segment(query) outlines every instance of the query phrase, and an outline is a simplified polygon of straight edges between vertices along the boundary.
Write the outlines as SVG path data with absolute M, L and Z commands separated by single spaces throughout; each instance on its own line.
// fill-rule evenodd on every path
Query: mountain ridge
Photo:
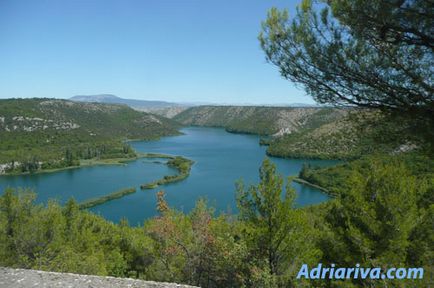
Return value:
M 112 94 L 97 94 L 95 95 L 76 95 L 68 99 L 72 101 L 89 102 L 103 103 L 118 104 L 123 104 L 135 109 L 164 108 L 176 106 L 184 106 L 181 104 L 175 103 L 157 100 L 146 100 L 132 99 L 122 98 Z

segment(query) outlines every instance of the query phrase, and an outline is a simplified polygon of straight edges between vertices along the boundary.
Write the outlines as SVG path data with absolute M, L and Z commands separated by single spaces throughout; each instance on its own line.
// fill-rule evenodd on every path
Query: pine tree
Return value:
M 256 186 L 251 186 L 246 190 L 241 182 L 237 188 L 237 202 L 240 213 L 240 219 L 245 224 L 244 235 L 252 257 L 261 263 L 267 263 L 268 267 L 263 267 L 274 277 L 281 278 L 276 282 L 283 282 L 286 286 L 290 280 L 288 276 L 292 277 L 295 276 L 286 274 L 291 268 L 301 264 L 297 261 L 303 261 L 307 263 L 313 260 L 319 252 L 314 246 L 312 230 L 308 223 L 303 211 L 294 209 L 294 202 L 296 195 L 294 189 L 290 187 L 290 181 L 287 182 L 285 191 L 283 191 L 283 177 L 276 174 L 276 167 L 269 159 L 265 159 L 260 169 L 260 183 Z M 304 255 L 300 255 L 299 251 L 303 251 Z

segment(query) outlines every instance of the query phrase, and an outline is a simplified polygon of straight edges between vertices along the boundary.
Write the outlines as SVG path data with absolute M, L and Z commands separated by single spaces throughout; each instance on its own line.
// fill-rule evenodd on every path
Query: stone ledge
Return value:
M 128 278 L 120 278 L 104 276 L 83 275 L 79 274 L 66 273 L 50 272 L 34 270 L 8 268 L 4 267 L 0 267 L 0 287 L 15 288 L 40 287 L 53 288 L 73 288 L 77 287 L 84 288 L 111 288 L 117 287 L 140 288 L 190 288 L 195 287 L 181 284 L 146 281 Z

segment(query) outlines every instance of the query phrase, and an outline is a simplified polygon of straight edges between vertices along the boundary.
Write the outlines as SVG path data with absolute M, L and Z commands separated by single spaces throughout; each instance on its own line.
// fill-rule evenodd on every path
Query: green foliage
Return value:
M 322 238 L 324 257 L 327 261 L 345 267 L 359 263 L 365 267 L 415 267 L 415 265 L 423 266 L 428 274 L 433 271 L 426 257 L 432 256 L 433 250 L 428 247 L 432 241 L 434 234 L 433 229 L 421 230 L 433 224 L 433 211 L 428 207 L 423 207 L 420 200 L 433 191 L 434 180 L 433 173 L 429 178 L 413 175 L 403 162 L 393 158 L 389 163 L 374 160 L 366 163 L 368 169 L 356 169 L 351 171 L 347 180 L 349 189 L 330 205 L 330 209 L 325 218 L 330 234 Z M 389 282 L 395 287 L 406 287 L 410 284 L 405 281 Z M 363 285 L 377 285 L 369 280 L 364 280 Z M 354 280 L 355 283 L 362 284 L 359 280 Z
M 189 174 L 191 167 L 194 162 L 194 161 L 191 160 L 183 157 L 181 156 L 176 156 L 168 161 L 167 164 L 168 165 L 174 167 L 178 170 L 180 174 Z
M 323 2 L 304 1 L 294 17 L 290 19 L 287 10 L 280 11 L 273 7 L 269 12 L 267 20 L 263 22 L 259 40 L 268 61 L 276 65 L 284 78 L 301 85 L 319 103 L 365 107 L 383 110 L 390 117 L 389 122 L 399 121 L 406 136 L 411 135 L 432 146 L 434 119 L 433 77 L 432 68 L 434 64 L 432 28 L 434 23 L 433 18 L 432 3 L 423 0 L 409 1 L 388 1 L 374 0 L 364 1 L 342 0 L 334 0 Z
M 430 178 L 434 173 L 434 167 L 432 158 L 420 153 L 412 152 L 414 153 L 404 153 L 393 155 L 387 155 L 377 154 L 365 156 L 357 160 L 340 164 L 330 167 L 323 168 L 305 165 L 299 175 L 300 178 L 317 185 L 326 189 L 335 195 L 340 195 L 351 189 L 351 184 L 348 180 L 354 171 L 368 171 L 370 168 L 370 163 L 374 161 L 385 164 L 395 161 L 399 161 L 410 170 L 412 174 L 420 178 Z
M 24 191 L 15 192 L 8 188 L 0 199 L 0 224 L 2 228 L 0 234 L 0 240 L 1 265 L 54 271 L 90 274 L 126 276 L 127 265 L 119 248 L 118 227 L 95 215 L 78 210 L 78 205 L 72 200 L 63 208 L 51 201 L 46 207 L 33 204 L 34 194 Z
M 107 202 L 116 199 L 121 198 L 129 194 L 135 193 L 136 192 L 136 188 L 132 187 L 134 188 L 126 188 L 109 194 L 98 198 L 92 199 L 87 200 L 79 205 L 80 209 L 87 209 Z
M 289 185 L 289 181 L 282 196 L 283 184 L 283 178 L 276 174 L 276 167 L 266 158 L 260 169 L 260 182 L 258 186 L 250 186 L 246 191 L 241 182 L 238 186 L 237 200 L 240 213 L 240 218 L 243 224 L 243 235 L 246 240 L 250 255 L 253 255 L 252 261 L 262 269 L 265 274 L 269 273 L 270 284 L 285 286 L 292 282 L 299 267 L 304 263 L 316 263 L 321 253 L 315 246 L 314 233 L 308 223 L 307 217 L 304 211 L 293 208 L 295 197 L 295 191 Z M 303 251 L 303 255 L 299 255 L 297 251 Z M 250 283 L 252 287 L 258 283 Z

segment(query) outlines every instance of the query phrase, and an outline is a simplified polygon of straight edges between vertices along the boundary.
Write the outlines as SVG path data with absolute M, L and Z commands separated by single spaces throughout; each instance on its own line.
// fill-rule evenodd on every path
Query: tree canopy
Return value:
M 311 96 L 319 103 L 373 108 L 378 108 L 402 119 L 410 119 L 414 127 L 419 127 L 432 136 L 434 124 L 434 80 L 433 75 L 434 59 L 433 55 L 434 5 L 432 1 L 417 0 L 413 1 L 405 0 L 346 0 L 312 1 L 304 0 L 298 8 L 295 16 L 291 20 L 287 11 L 273 8 L 269 11 L 267 20 L 263 22 L 259 39 L 268 61 L 279 67 L 281 75 L 289 80 L 302 85 Z

